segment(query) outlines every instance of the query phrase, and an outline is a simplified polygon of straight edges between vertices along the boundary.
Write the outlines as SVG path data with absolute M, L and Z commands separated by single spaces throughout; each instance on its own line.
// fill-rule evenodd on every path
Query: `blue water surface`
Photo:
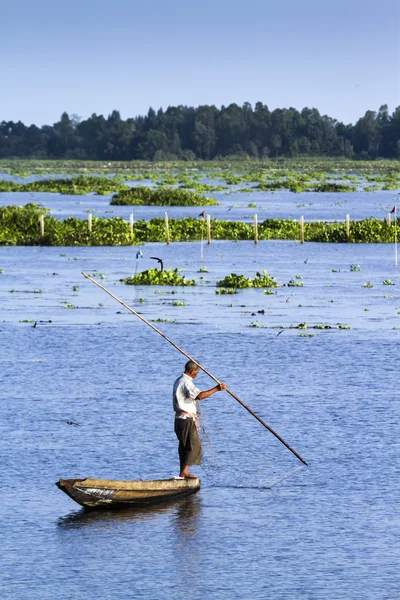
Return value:
M 400 558 L 398 501 L 400 490 L 398 373 L 400 317 L 399 278 L 391 245 L 297 244 L 293 242 L 214 242 L 210 244 L 144 244 L 141 259 L 136 260 L 136 248 L 38 248 L 9 247 L 0 249 L 0 361 L 2 377 L 0 408 L 2 479 L 0 490 L 0 522 L 2 534 L 0 592 L 5 599 L 102 598 L 185 599 L 285 599 L 392 600 L 398 596 Z M 195 469 L 203 484 L 200 493 L 169 505 L 149 509 L 86 513 L 54 485 L 59 478 L 78 477 L 145 479 L 172 477 L 178 470 L 177 443 L 173 429 L 171 389 L 186 360 L 172 345 L 82 275 L 83 270 L 94 277 L 207 368 L 289 443 L 309 464 L 308 468 L 227 393 L 218 393 L 203 402 L 205 464 Z M 121 277 L 155 265 L 152 255 L 163 258 L 165 266 L 178 267 L 198 284 L 192 288 L 133 287 L 121 285 Z M 232 272 L 253 275 L 264 268 L 281 284 L 271 296 L 253 288 L 228 296 L 215 294 L 217 281 Z M 215 383 L 202 373 L 197 382 L 202 390 Z M 287 282 L 298 277 L 304 286 L 288 287 Z

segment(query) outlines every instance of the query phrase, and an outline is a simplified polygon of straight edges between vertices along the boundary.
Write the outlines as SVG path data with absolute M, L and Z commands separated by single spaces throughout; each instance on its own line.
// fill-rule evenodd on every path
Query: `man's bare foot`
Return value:
M 180 472 L 180 477 L 186 478 L 197 479 L 197 476 L 190 473 L 189 472 L 188 470 L 184 470 Z

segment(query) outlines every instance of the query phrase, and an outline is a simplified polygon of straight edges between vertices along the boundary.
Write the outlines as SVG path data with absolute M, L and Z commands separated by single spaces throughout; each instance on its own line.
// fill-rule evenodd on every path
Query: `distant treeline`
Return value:
M 116 109 L 107 117 L 94 114 L 84 121 L 76 115 L 69 116 L 65 111 L 57 123 L 40 127 L 33 125 L 27 127 L 22 122 L 2 121 L 0 125 L 0 158 L 77 159 L 102 160 L 189 160 L 200 159 L 207 160 L 230 157 L 261 159 L 277 157 L 318 156 L 343 157 L 359 159 L 400 158 L 400 105 L 390 116 L 387 105 L 381 106 L 378 112 L 369 111 L 353 125 L 346 125 L 326 115 L 321 115 L 316 108 L 305 108 L 300 112 L 294 108 L 269 110 L 263 103 L 257 102 L 254 108 L 248 102 L 240 106 L 233 104 L 219 108 L 205 105 L 197 107 L 178 106 L 156 111 L 150 108 L 147 115 L 123 120 Z

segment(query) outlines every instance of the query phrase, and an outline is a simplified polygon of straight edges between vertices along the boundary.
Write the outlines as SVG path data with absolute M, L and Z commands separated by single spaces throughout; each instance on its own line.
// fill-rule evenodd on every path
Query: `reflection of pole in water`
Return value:
M 202 545 L 199 540 L 198 524 L 201 510 L 201 500 L 198 495 L 194 495 L 180 500 L 176 503 L 176 510 L 173 517 L 173 526 L 172 530 L 175 539 L 172 545 L 174 558 L 176 566 L 175 571 L 178 581 L 178 585 L 182 585 L 187 589 L 192 588 L 193 592 L 199 583 L 201 575 L 200 564 L 203 560 L 202 549 Z

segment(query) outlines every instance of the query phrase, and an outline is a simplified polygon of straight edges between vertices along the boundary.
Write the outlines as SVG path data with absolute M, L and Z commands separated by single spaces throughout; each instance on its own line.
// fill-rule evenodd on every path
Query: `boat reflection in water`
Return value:
M 97 528 L 102 529 L 109 527 L 116 527 L 137 522 L 140 523 L 164 516 L 168 516 L 173 517 L 174 527 L 180 535 L 193 535 L 196 531 L 198 517 L 200 513 L 200 497 L 196 496 L 187 496 L 165 505 L 155 505 L 114 509 L 100 509 L 89 511 L 83 509 L 76 511 L 58 519 L 57 524 L 60 528 L 65 529 Z

